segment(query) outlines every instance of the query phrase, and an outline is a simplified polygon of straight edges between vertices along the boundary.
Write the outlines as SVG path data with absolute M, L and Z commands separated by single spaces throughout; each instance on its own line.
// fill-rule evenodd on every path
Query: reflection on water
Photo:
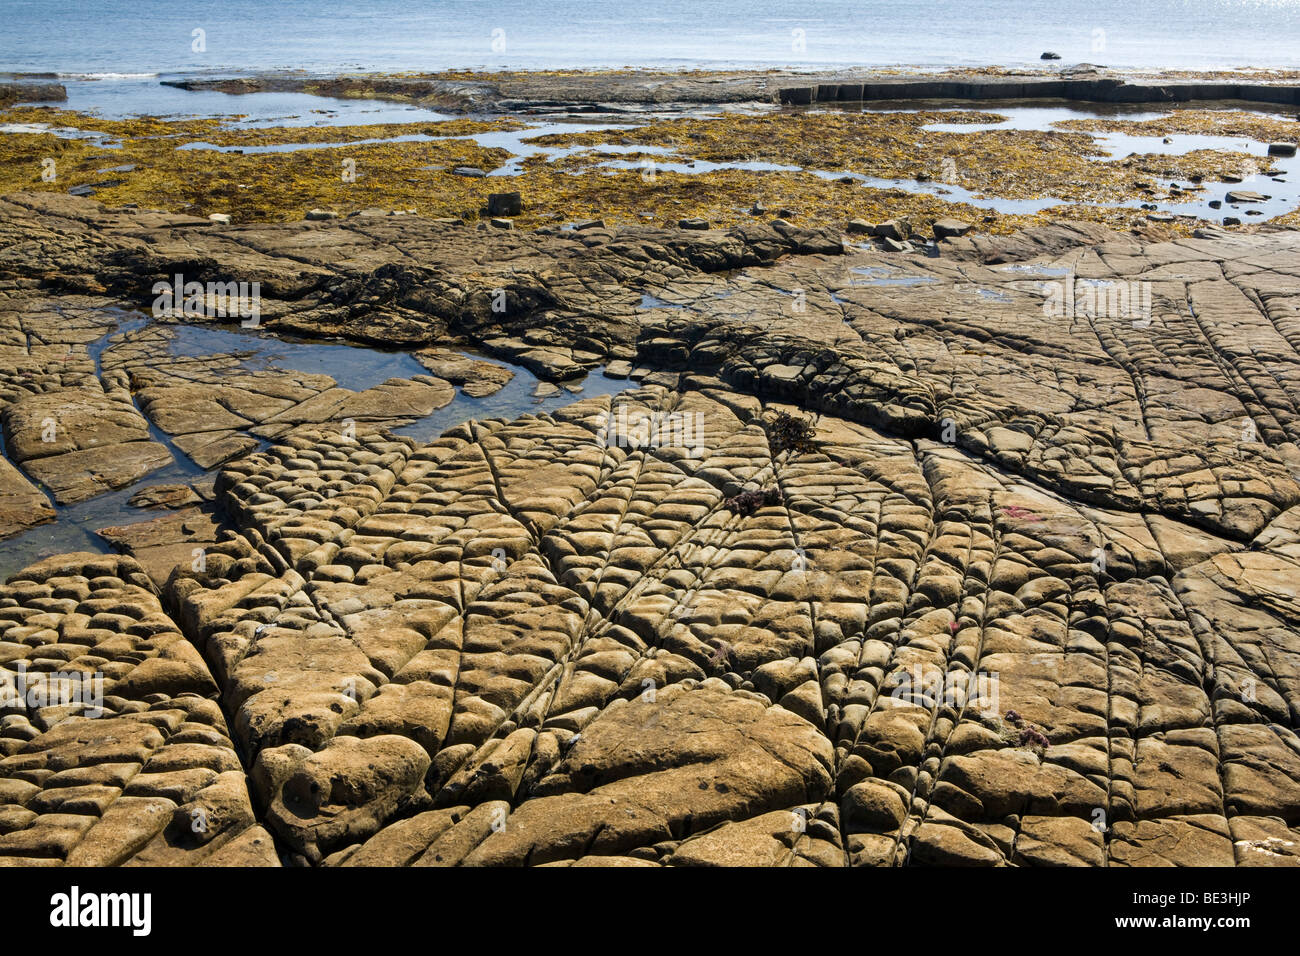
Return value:
M 172 335 L 168 353 L 178 357 L 239 354 L 242 368 L 250 371 L 282 370 L 329 375 L 341 386 L 358 392 L 392 379 L 432 374 L 408 353 L 330 342 L 315 342 L 298 338 L 280 338 L 266 333 L 184 323 L 167 326 Z M 41 558 L 73 551 L 106 552 L 112 550 L 94 531 L 101 528 L 149 520 L 167 513 L 164 509 L 140 509 L 127 502 L 140 489 L 149 485 L 193 482 L 206 473 L 171 443 L 170 437 L 150 423 L 151 437 L 172 451 L 173 462 L 128 486 L 69 506 L 55 506 L 56 520 L 0 542 L 0 580 Z M 452 403 L 409 425 L 393 429 L 394 433 L 425 443 L 468 419 L 515 418 L 523 414 L 549 412 L 583 398 L 618 393 L 634 384 L 605 378 L 598 369 L 578 383 L 583 389 L 575 394 L 561 387 L 558 392 L 539 399 L 532 395 L 540 380 L 528 370 L 496 358 L 488 359 L 512 369 L 514 378 L 493 395 L 474 399 L 457 388 Z M 114 312 L 122 317 L 118 327 L 87 347 L 98 368 L 102 353 L 130 332 L 150 325 L 152 320 L 138 313 Z

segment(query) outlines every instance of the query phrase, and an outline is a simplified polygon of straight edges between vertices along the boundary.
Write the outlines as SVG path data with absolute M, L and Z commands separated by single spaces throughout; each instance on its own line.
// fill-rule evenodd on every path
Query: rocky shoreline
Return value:
M 935 73 L 907 70 L 843 70 L 819 73 L 782 71 L 554 71 L 404 75 L 311 76 L 282 74 L 163 81 L 184 90 L 213 90 L 230 94 L 262 92 L 306 92 L 339 97 L 359 96 L 434 104 L 456 112 L 615 112 L 634 109 L 774 102 L 789 104 L 844 102 L 955 100 L 978 101 L 1053 99 L 1109 104 L 1233 101 L 1294 105 L 1300 102 L 1300 75 L 1149 73 L 1110 70 L 1087 63 L 1061 69 L 1032 71 L 993 68 Z
M 1040 70 L 992 67 L 934 72 L 907 68 L 822 71 L 633 70 L 448 72 L 432 74 L 306 74 L 297 71 L 236 76 L 161 80 L 161 85 L 189 91 L 213 91 L 231 94 L 303 92 L 324 96 L 415 102 L 458 113 L 611 113 L 765 103 L 800 105 L 819 103 L 1060 100 L 1102 104 L 1225 102 L 1300 105 L 1300 72 L 1256 71 L 1206 73 L 1117 70 L 1086 63 Z M 0 107 L 17 102 L 56 102 L 66 100 L 66 88 L 54 76 L 30 75 L 0 80 Z
M 0 196 L 0 419 L 7 453 L 0 479 L 0 534 L 11 535 L 177 456 L 197 462 L 210 477 L 140 494 L 171 511 L 102 532 L 118 554 L 68 553 L 38 560 L 0 586 L 0 658 L 30 685 L 0 718 L 0 865 L 364 865 L 1261 866 L 1300 862 L 1300 446 L 1300 232 L 1279 226 L 1160 239 L 1067 221 L 995 236 L 953 228 L 923 254 L 867 248 L 844 226 L 756 218 L 728 229 L 644 225 L 524 232 L 405 214 L 226 225 L 173 212 L 116 208 L 54 191 Z M 260 331 L 392 346 L 419 356 L 429 372 L 350 390 L 317 373 L 250 371 L 237 354 L 191 355 L 170 346 L 193 317 L 145 317 L 158 284 L 176 277 L 259 286 Z M 468 421 L 425 443 L 393 432 L 467 391 L 500 388 L 509 371 L 461 351 L 470 348 L 567 384 L 594 373 L 629 378 L 626 392 L 582 398 L 548 413 Z M 55 694 L 72 673 L 98 676 L 99 706 Z M 1122 308 L 1097 298 L 1097 289 L 1124 289 Z

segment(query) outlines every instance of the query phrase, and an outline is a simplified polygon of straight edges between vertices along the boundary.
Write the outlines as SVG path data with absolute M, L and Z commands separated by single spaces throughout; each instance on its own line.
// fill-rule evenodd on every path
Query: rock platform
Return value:
M 77 672 L 102 676 L 102 714 L 31 693 L 0 720 L 0 864 L 1019 866 L 1291 865 L 1300 860 L 1300 410 L 1300 232 L 1149 242 L 1089 225 L 1054 225 L 1008 237 L 952 236 L 920 256 L 854 246 L 838 229 L 483 231 L 410 217 L 234 227 L 25 193 L 0 199 L 0 417 L 13 461 L 0 503 L 62 492 L 31 465 L 98 449 L 169 443 L 185 455 L 215 446 L 213 499 L 110 536 L 133 555 L 69 554 L 38 561 L 0 586 L 0 660 L 40 685 Z M 204 280 L 261 281 L 267 329 L 424 349 L 431 375 L 352 392 L 306 375 L 269 382 L 224 359 L 161 358 L 170 324 L 154 322 L 97 347 L 117 310 L 145 305 L 152 282 L 179 272 Z M 390 431 L 452 395 L 448 377 L 494 376 L 435 349 L 476 345 L 563 383 L 617 362 L 633 380 L 621 395 L 582 398 L 552 413 L 469 421 L 424 444 Z M 31 438 L 47 407 L 87 410 L 67 418 L 67 446 Z M 655 431 L 611 435 L 617 422 L 654 423 Z M 1098 305 L 1122 283 L 1128 305 Z

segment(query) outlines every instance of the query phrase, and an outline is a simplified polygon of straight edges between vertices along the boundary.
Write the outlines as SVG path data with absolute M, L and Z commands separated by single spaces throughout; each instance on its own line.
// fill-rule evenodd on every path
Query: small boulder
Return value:
M 1061 58 L 1060 54 L 1049 51 L 1045 51 L 1040 56 L 1040 60 L 1060 60 Z
M 336 212 L 317 208 L 311 210 L 306 213 L 305 219 L 309 221 L 321 221 L 337 219 L 338 215 Z
M 219 213 L 213 213 L 208 216 L 208 218 L 213 224 L 224 225 L 230 224 L 231 220 L 231 216 L 229 214 Z
M 453 168 L 452 173 L 459 176 L 474 178 L 482 178 L 487 175 L 484 170 L 474 167 L 461 166 Z
M 861 219 L 854 219 L 849 221 L 846 227 L 846 233 L 853 235 L 865 234 L 868 235 L 872 234 L 874 228 L 873 224 Z
M 522 210 L 521 193 L 517 192 L 493 193 L 488 196 L 487 212 L 490 217 L 510 217 L 520 215 Z
M 1268 148 L 1268 154 L 1277 156 L 1288 157 L 1292 157 L 1296 155 L 1297 151 L 1297 144 L 1288 142 L 1276 142 L 1270 144 Z
M 709 222 L 701 218 L 693 217 L 679 220 L 678 223 L 679 228 L 689 230 L 708 230 L 710 226 Z
M 965 235 L 973 228 L 972 224 L 954 219 L 946 218 L 935 221 L 932 226 L 933 235 L 936 240 L 942 240 L 954 237 L 960 237 Z
M 1225 198 L 1228 203 L 1246 203 L 1261 202 L 1265 201 L 1267 197 L 1257 192 L 1246 190 L 1234 190 L 1227 193 Z
M 493 218 L 489 220 L 489 224 L 494 228 L 506 230 L 512 230 L 514 227 L 512 220 L 505 218 Z
M 872 231 L 872 235 L 901 242 L 908 239 L 911 234 L 911 225 L 907 219 L 890 219 L 875 226 Z

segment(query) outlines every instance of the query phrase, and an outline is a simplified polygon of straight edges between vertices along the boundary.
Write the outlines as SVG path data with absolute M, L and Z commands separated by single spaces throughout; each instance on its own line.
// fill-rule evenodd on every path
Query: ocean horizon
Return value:
M 1120 70 L 1300 69 L 1300 0 L 988 0 L 822 0 L 795 7 L 779 0 L 648 0 L 633 7 L 610 0 L 555 0 L 544 5 L 517 0 L 436 0 L 432 2 L 305 0 L 195 0 L 182 6 L 159 0 L 6 0 L 0 47 L 0 73 L 54 73 L 67 78 L 151 78 L 157 76 L 299 70 L 314 72 L 636 68 L 672 69 L 1041 66 L 1043 51 L 1060 55 L 1052 64 L 1092 63 Z

